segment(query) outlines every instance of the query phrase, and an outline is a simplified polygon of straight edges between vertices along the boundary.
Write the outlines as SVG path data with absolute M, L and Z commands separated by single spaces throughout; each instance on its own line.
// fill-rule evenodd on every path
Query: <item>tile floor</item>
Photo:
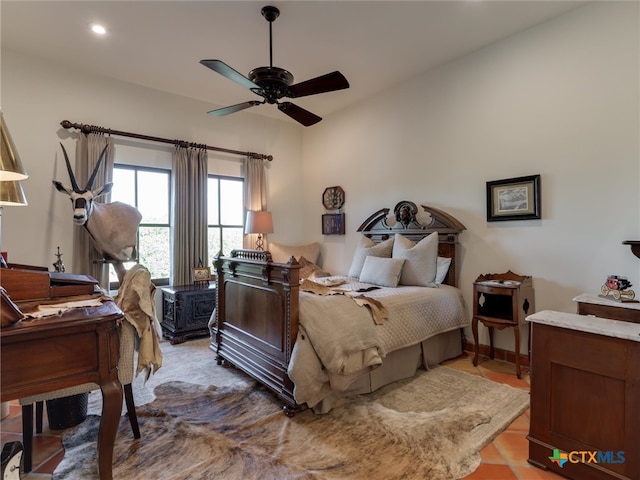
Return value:
M 526 438 L 529 428 L 529 412 L 527 411 L 513 422 L 506 430 L 501 433 L 481 451 L 482 462 L 478 469 L 463 480 L 560 480 L 564 478 L 553 473 L 544 471 L 528 464 L 528 442 Z M 60 436 L 62 432 L 48 429 L 45 411 L 44 433 L 34 436 L 33 471 L 27 475 L 23 476 L 23 480 L 51 480 L 53 471 L 64 455 Z M 514 365 L 508 363 L 482 358 L 477 367 L 472 366 L 470 354 L 445 362 L 447 366 L 458 369 L 518 388 L 529 390 L 529 378 L 525 371 L 521 380 L 516 378 Z M 21 409 L 17 402 L 12 402 L 10 406 L 10 414 L 0 422 L 0 444 L 4 445 L 8 441 L 21 440 Z

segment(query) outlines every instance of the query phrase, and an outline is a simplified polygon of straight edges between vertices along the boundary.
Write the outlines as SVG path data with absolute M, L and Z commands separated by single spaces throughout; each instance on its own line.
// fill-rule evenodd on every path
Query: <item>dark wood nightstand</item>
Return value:
M 209 334 L 208 322 L 216 304 L 216 289 L 214 283 L 206 285 L 167 286 L 161 288 L 163 300 L 163 314 L 161 324 L 164 337 L 169 339 L 172 344 L 181 343 L 192 337 L 204 336 Z
M 517 378 L 521 378 L 520 355 L 520 337 L 519 324 L 525 322 L 525 317 L 534 312 L 534 298 L 531 277 L 518 275 L 509 271 L 501 274 L 488 274 L 480 275 L 474 283 L 472 328 L 474 339 L 474 354 L 473 365 L 477 366 L 479 353 L 478 330 L 478 322 L 489 328 L 490 348 L 490 358 L 493 359 L 495 354 L 493 339 L 494 328 L 501 330 L 508 327 L 514 329 L 515 343 L 515 361 Z

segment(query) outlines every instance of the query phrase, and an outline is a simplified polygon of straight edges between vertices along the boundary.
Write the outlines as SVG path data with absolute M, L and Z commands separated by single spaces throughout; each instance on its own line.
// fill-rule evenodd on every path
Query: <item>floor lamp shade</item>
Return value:
M 23 166 L 5 122 L 3 114 L 0 111 L 0 132 L 1 136 L 0 143 L 0 181 L 16 181 L 28 178 L 26 171 Z

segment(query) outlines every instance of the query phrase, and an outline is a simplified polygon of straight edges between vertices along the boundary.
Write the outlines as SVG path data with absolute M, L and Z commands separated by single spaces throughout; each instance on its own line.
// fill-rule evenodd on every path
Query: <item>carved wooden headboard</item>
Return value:
M 415 242 L 419 241 L 433 232 L 438 232 L 439 239 L 438 256 L 451 258 L 451 264 L 446 278 L 443 283 L 457 287 L 457 253 L 458 235 L 466 228 L 461 222 L 451 215 L 441 210 L 429 206 L 421 205 L 424 215 L 419 211 L 415 203 L 408 201 L 401 201 L 394 207 L 392 216 L 388 215 L 391 209 L 387 208 L 380 209 L 364 221 L 357 231 L 378 243 L 391 237 L 398 233 Z

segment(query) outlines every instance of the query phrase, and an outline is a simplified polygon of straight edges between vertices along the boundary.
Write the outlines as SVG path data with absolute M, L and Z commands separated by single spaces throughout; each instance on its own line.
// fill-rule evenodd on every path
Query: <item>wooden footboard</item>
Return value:
M 239 368 L 275 392 L 285 403 L 285 409 L 292 411 L 298 408 L 293 396 L 293 382 L 288 378 L 287 370 L 298 329 L 299 303 L 299 275 L 300 265 L 292 258 L 288 264 L 273 263 L 269 252 L 249 250 L 234 250 L 229 257 L 218 256 L 214 262 L 217 278 L 217 297 L 216 322 L 212 332 L 211 348 L 216 351 L 218 364 L 227 362 Z

